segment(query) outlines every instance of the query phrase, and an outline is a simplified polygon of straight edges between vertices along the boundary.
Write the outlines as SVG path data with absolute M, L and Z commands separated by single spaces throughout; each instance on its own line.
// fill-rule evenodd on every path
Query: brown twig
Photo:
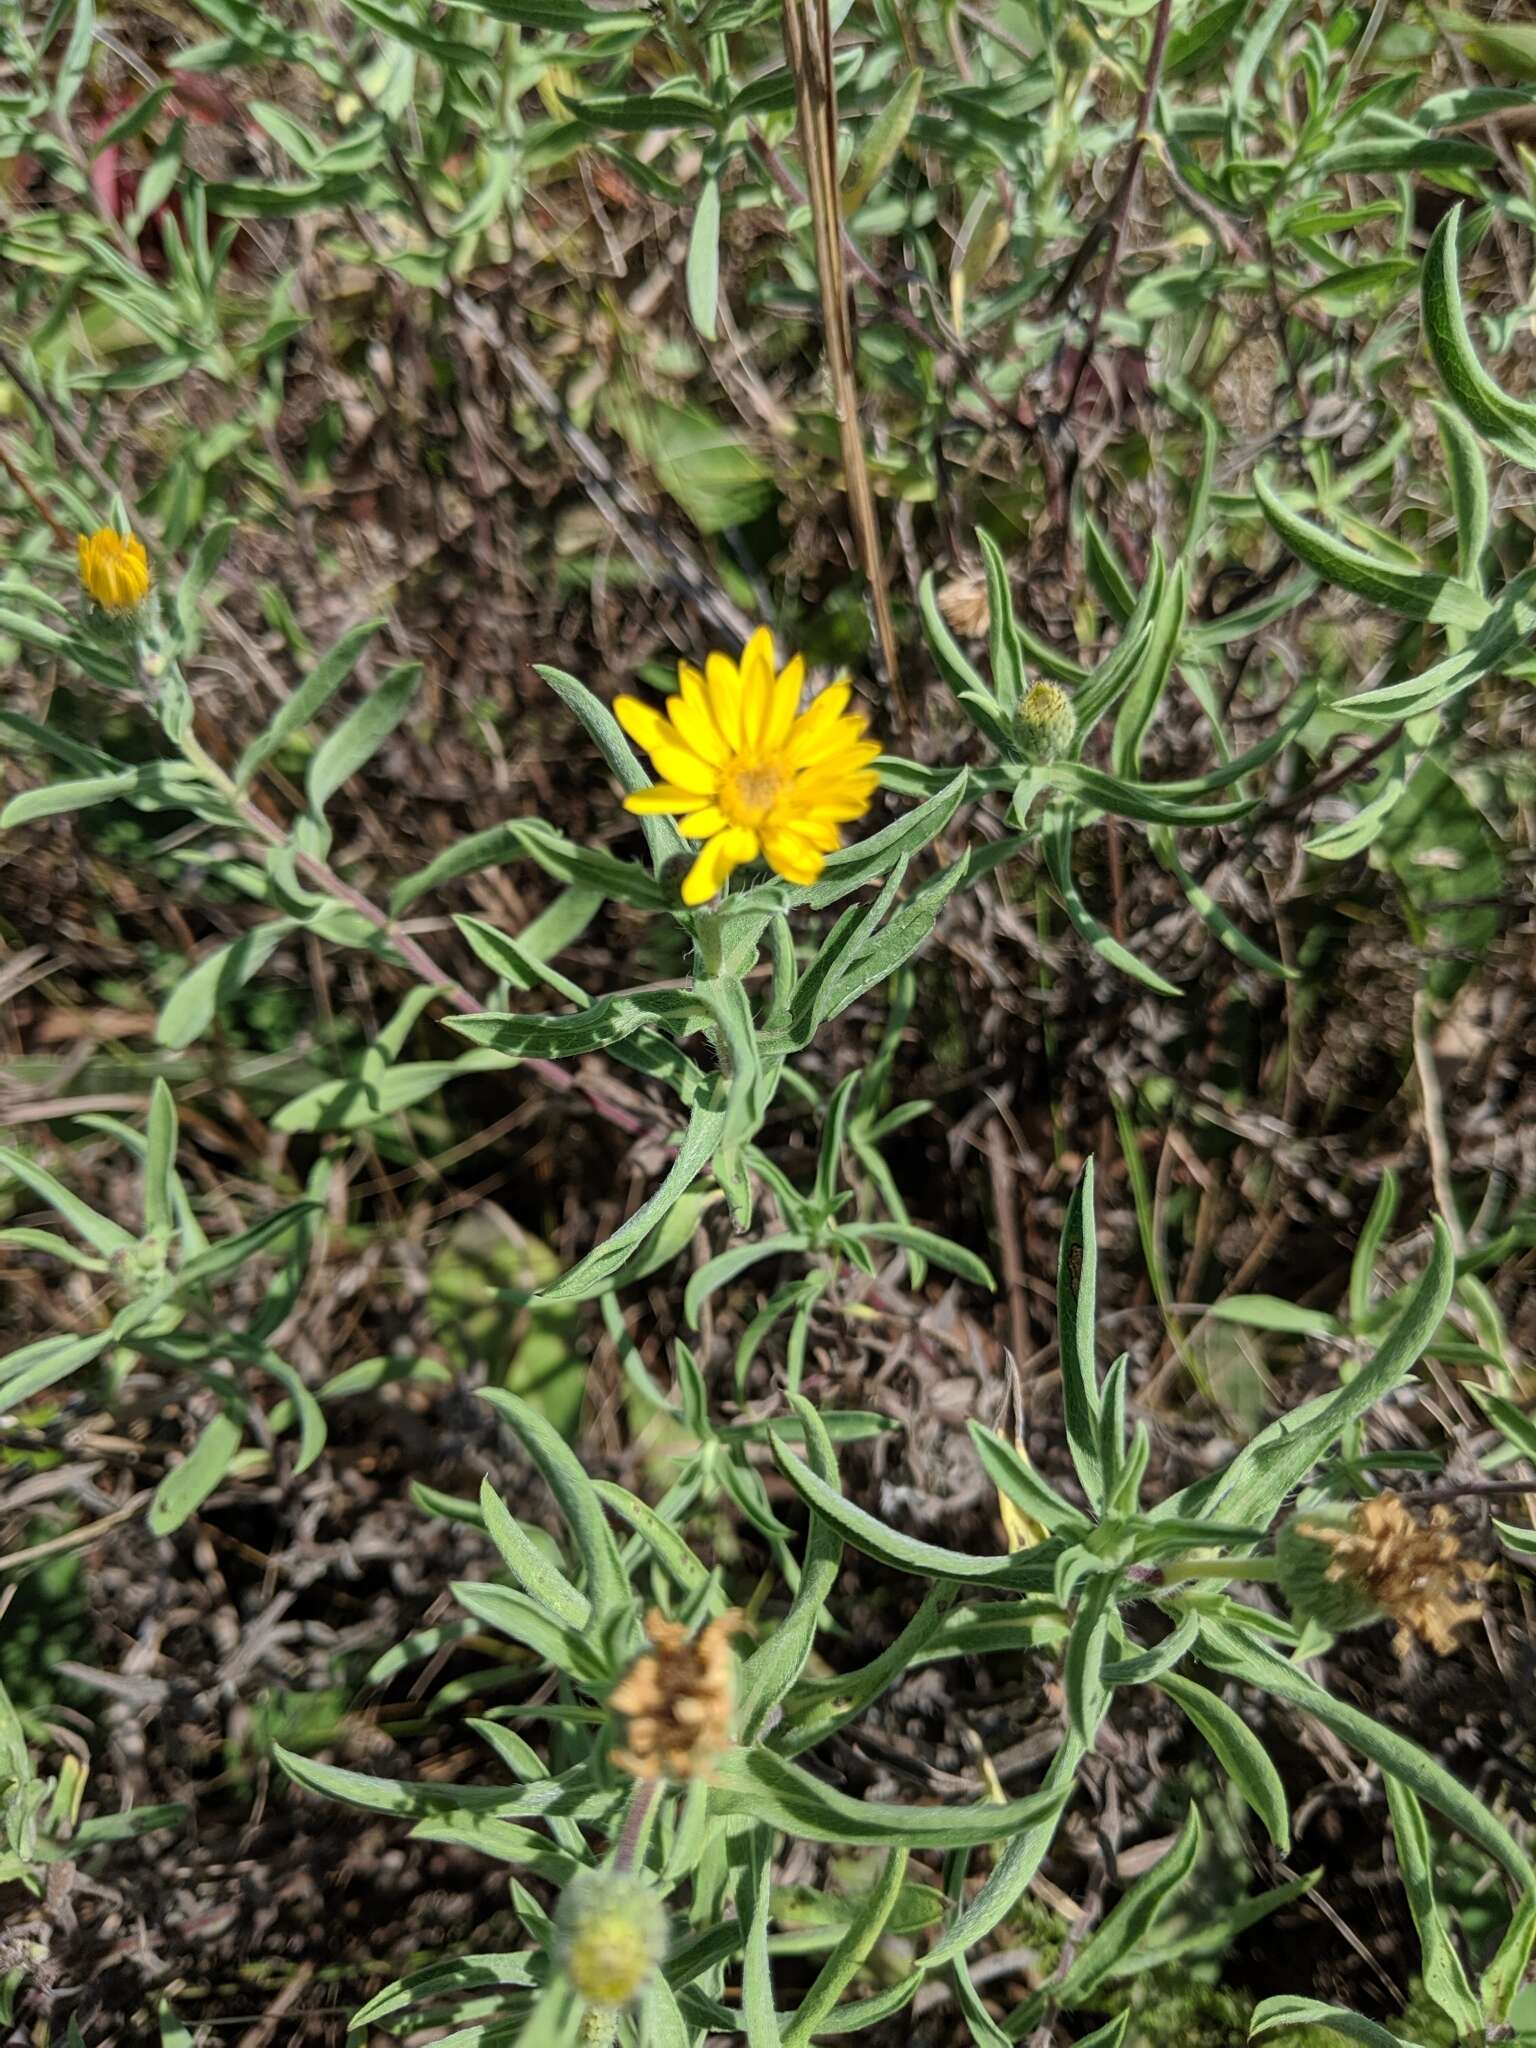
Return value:
M 484 1005 L 450 973 L 440 967 L 416 940 L 400 930 L 393 919 L 319 857 L 290 847 L 289 837 L 282 827 L 236 788 L 199 739 L 187 741 L 188 752 L 204 768 L 245 827 L 270 846 L 291 848 L 296 868 L 326 894 L 350 908 L 373 927 L 424 984 L 441 990 L 444 1001 L 460 1015 L 481 1013 Z M 564 1093 L 579 1089 L 606 1120 L 634 1135 L 652 1128 L 649 1122 L 608 1096 L 594 1084 L 541 1057 L 528 1057 L 521 1063 L 551 1087 Z
M 1088 255 L 1107 231 L 1109 239 L 1085 338 L 1062 412 L 1070 418 L 1084 377 L 1096 346 L 1114 278 L 1125 228 L 1134 200 L 1141 160 L 1148 139 L 1169 34 L 1172 0 L 1159 0 L 1146 76 L 1128 159 L 1108 208 L 1088 236 L 1053 299 L 1063 300 L 1088 260 Z
M 837 181 L 838 124 L 831 24 L 826 0 L 786 0 L 784 11 L 786 53 L 795 80 L 798 132 L 807 174 L 829 378 L 838 421 L 849 510 L 873 606 L 882 662 L 903 725 L 910 731 L 912 722 L 901 679 L 874 499 L 860 426 L 850 299 L 843 256 L 841 197 Z
M 70 548 L 72 536 L 14 462 L 5 447 L 4 442 L 0 440 L 0 462 L 11 480 L 27 499 L 36 513 L 49 529 L 60 547 L 66 549 Z

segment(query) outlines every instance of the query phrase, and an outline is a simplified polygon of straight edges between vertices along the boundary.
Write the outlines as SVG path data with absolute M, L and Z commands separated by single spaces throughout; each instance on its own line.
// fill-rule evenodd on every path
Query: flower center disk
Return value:
M 748 760 L 732 763 L 722 774 L 719 800 L 721 808 L 734 824 L 751 827 L 761 824 L 769 814 L 778 796 L 784 778 L 775 766 L 757 761 Z

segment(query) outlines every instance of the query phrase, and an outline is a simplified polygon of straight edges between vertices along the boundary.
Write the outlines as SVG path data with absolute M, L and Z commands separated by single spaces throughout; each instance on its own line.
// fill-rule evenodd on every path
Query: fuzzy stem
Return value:
M 615 1874 L 628 1874 L 641 1857 L 650 1826 L 655 1816 L 661 1785 L 660 1779 L 642 1779 L 635 1783 L 611 1867 Z

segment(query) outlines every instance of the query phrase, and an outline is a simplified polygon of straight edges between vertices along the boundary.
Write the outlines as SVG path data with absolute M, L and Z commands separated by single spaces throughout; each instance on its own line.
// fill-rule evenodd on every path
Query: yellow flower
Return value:
M 78 535 L 79 574 L 85 590 L 106 612 L 124 613 L 137 609 L 149 592 L 151 575 L 145 548 L 137 537 L 104 526 L 90 535 Z
M 866 720 L 847 713 L 852 689 L 842 680 L 821 691 L 802 713 L 799 708 L 806 668 L 798 655 L 776 675 L 771 634 L 761 627 L 747 643 L 739 663 L 712 652 L 703 673 L 685 662 L 679 666 L 680 687 L 664 713 L 633 697 L 620 697 L 614 707 L 623 730 L 650 754 L 660 782 L 625 799 L 625 809 L 640 815 L 673 815 L 686 838 L 705 841 L 682 885 L 683 902 L 696 907 L 714 898 L 736 867 L 762 856 L 779 875 L 806 886 L 819 877 L 827 854 L 841 845 L 840 825 L 865 815 L 879 780 L 869 765 L 881 751 L 878 742 L 865 738 Z

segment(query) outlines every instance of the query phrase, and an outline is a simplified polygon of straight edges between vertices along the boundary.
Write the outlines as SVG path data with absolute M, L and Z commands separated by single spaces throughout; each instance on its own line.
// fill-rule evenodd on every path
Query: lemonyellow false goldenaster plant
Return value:
M 681 886 L 683 902 L 697 908 L 717 895 L 734 869 L 761 856 L 785 880 L 805 886 L 819 878 L 827 854 L 841 845 L 841 826 L 866 814 L 879 780 L 870 765 L 882 749 L 866 736 L 867 720 L 848 711 L 852 688 L 842 680 L 824 689 L 801 711 L 806 664 L 798 655 L 776 674 L 771 634 L 760 627 L 749 640 L 738 663 L 721 653 L 710 653 L 703 673 L 688 663 L 679 664 L 679 688 L 663 712 L 633 697 L 619 697 L 614 708 L 621 726 L 650 756 L 659 782 L 624 799 L 630 813 L 674 816 L 684 837 L 704 842 Z
M 88 594 L 103 610 L 119 615 L 136 609 L 147 596 L 152 579 L 145 547 L 137 537 L 104 526 L 90 535 L 80 534 L 77 539 L 80 581 Z

